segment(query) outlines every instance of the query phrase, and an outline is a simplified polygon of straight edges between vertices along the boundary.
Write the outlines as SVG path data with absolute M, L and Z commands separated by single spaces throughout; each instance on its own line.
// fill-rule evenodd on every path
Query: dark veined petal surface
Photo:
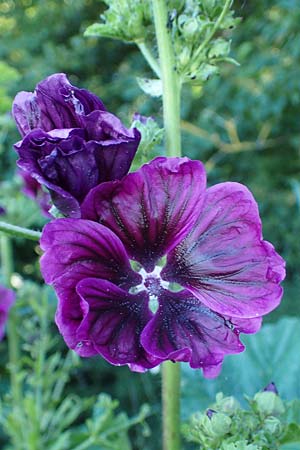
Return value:
M 226 354 L 240 353 L 245 348 L 239 339 L 239 331 L 253 332 L 257 331 L 261 322 L 260 318 L 245 320 L 235 320 L 235 324 L 206 307 L 202 302 L 187 290 L 176 292 L 171 292 L 167 290 L 162 290 L 159 296 L 159 309 L 145 328 L 142 334 L 141 342 L 148 353 L 160 358 L 188 362 L 192 368 L 202 368 L 206 377 L 213 377 L 219 373 L 223 359 Z
M 285 276 L 284 261 L 275 251 L 272 245 L 262 239 L 261 225 L 257 205 L 252 195 L 245 186 L 235 183 L 223 183 L 213 186 L 207 190 L 204 206 L 193 229 L 186 237 L 168 256 L 167 264 L 162 272 L 162 276 L 165 280 L 174 281 L 187 288 L 211 309 L 223 315 L 242 318 L 258 317 L 269 312 L 279 304 L 282 294 L 282 289 L 279 284 Z
M 45 252 L 41 259 L 41 271 L 46 282 L 53 285 L 59 300 L 56 315 L 56 322 L 67 344 L 73 349 L 78 343 L 77 330 L 83 320 L 84 314 L 81 304 L 81 299 L 76 290 L 77 284 L 85 278 L 94 279 L 103 278 L 127 289 L 139 283 L 141 278 L 136 272 L 132 271 L 124 246 L 111 230 L 97 223 L 78 219 L 57 219 L 44 227 L 40 245 Z M 84 356 L 89 356 L 96 353 L 88 337 L 77 352 Z
M 81 306 L 84 313 L 84 317 L 80 326 L 77 331 L 77 336 L 79 340 L 88 336 L 95 350 L 102 356 L 111 363 L 116 365 L 133 364 L 141 366 L 147 369 L 159 364 L 162 360 L 147 354 L 140 342 L 140 334 L 143 329 L 152 316 L 148 306 L 148 294 L 144 291 L 134 295 L 129 293 L 106 280 L 92 279 L 85 279 L 78 283 L 76 290 L 81 299 Z
M 198 161 L 192 161 L 185 158 L 170 158 L 158 157 L 134 173 L 128 175 L 118 182 L 105 183 L 93 189 L 88 195 L 82 206 L 82 218 L 98 221 L 113 230 L 122 241 L 130 257 L 140 262 L 148 272 L 153 270 L 157 260 L 182 240 L 192 227 L 201 210 L 206 180 L 204 166 Z

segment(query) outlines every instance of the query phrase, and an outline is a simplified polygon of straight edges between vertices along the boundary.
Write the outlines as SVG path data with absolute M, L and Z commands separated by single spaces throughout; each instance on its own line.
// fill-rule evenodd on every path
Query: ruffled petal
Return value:
M 211 309 L 225 316 L 250 318 L 262 316 L 275 308 L 280 302 L 282 295 L 282 289 L 279 284 L 285 276 L 284 261 L 275 251 L 271 244 L 262 240 L 261 222 L 259 216 L 257 205 L 252 195 L 244 186 L 237 183 L 222 183 L 207 190 L 204 206 L 193 229 L 186 237 L 168 256 L 167 264 L 161 274 L 166 281 L 175 281 L 188 289 Z
M 42 126 L 41 121 L 41 112 L 38 105 L 35 93 L 22 91 L 17 94 L 14 100 L 12 108 L 12 114 L 17 125 L 19 131 L 22 137 L 32 130 L 36 128 L 40 128 Z
M 36 88 L 36 96 L 38 105 L 41 112 L 41 120 L 43 131 L 49 131 L 53 129 L 64 128 L 76 128 L 82 126 L 82 117 L 90 113 L 95 110 L 105 110 L 104 105 L 98 97 L 92 93 L 84 89 L 80 89 L 70 84 L 65 74 L 59 73 L 50 76 L 38 84 Z
M 244 345 L 239 341 L 238 319 L 233 323 L 208 308 L 198 299 L 186 290 L 178 292 L 171 292 L 167 290 L 162 290 L 159 296 L 159 308 L 157 312 L 142 332 L 141 341 L 146 351 L 154 356 L 165 359 L 188 362 L 192 368 L 202 368 L 206 377 L 215 376 L 219 373 L 223 359 L 226 354 L 238 353 L 244 350 Z M 245 327 L 246 323 L 242 321 L 241 328 Z M 257 325 L 251 328 L 257 329 Z M 249 323 L 246 328 L 250 329 Z
M 91 141 L 88 145 L 93 147 L 96 161 L 99 168 L 99 183 L 101 182 L 120 179 L 127 174 L 140 142 L 141 138 L 140 132 L 135 128 L 129 129 L 125 128 L 121 121 L 117 117 L 110 113 L 105 111 L 95 111 L 82 119 L 88 140 Z
M 89 339 L 97 352 L 109 362 L 116 365 L 135 364 L 143 367 L 146 369 L 153 367 L 161 362 L 161 359 L 154 358 L 147 354 L 140 343 L 140 335 L 142 330 L 150 319 L 152 315 L 148 307 L 148 296 L 145 291 L 134 295 L 127 292 L 106 280 L 85 279 L 78 283 L 76 290 L 81 299 L 81 307 L 84 313 L 84 316 L 80 326 L 77 331 L 77 338 L 79 342 L 75 348 L 81 347 L 81 339 L 85 340 Z
M 134 173 L 129 174 L 119 182 L 105 183 L 93 189 L 86 198 L 82 206 L 82 218 L 98 221 L 111 229 L 119 236 L 127 250 L 130 257 L 140 262 L 148 272 L 153 270 L 157 260 L 182 240 L 192 227 L 201 210 L 206 179 L 203 165 L 198 161 L 192 161 L 185 158 L 170 158 L 158 157 Z

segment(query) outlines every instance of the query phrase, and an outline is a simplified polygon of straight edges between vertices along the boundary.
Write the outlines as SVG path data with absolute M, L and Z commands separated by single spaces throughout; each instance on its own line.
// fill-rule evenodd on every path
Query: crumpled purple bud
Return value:
M 121 179 L 128 171 L 137 149 L 141 138 L 140 132 L 136 129 L 126 129 L 117 117 L 107 111 L 100 99 L 90 92 L 84 89 L 80 89 L 70 84 L 65 74 L 54 74 L 39 83 L 34 93 L 26 92 L 20 92 L 15 98 L 12 109 L 13 115 L 23 140 L 14 145 L 19 157 L 18 166 L 38 182 L 49 190 L 53 203 L 62 214 L 69 217 L 77 218 L 81 216 L 80 206 L 88 192 L 94 187 L 103 182 Z
M 5 329 L 5 325 L 7 321 L 10 308 L 11 308 L 15 301 L 15 296 L 14 292 L 10 289 L 7 288 L 2 285 L 0 285 L 0 339 L 2 339 L 4 334 Z

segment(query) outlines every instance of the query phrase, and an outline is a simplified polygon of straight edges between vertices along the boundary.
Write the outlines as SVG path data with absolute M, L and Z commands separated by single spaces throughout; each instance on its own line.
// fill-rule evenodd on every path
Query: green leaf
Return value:
M 283 444 L 290 443 L 299 443 L 300 445 L 300 424 L 292 423 L 288 425 L 286 432 L 281 440 L 282 445 Z
M 265 387 L 270 381 L 274 381 L 282 398 L 289 400 L 300 396 L 300 383 L 299 379 L 300 367 L 299 349 L 300 333 L 300 318 L 285 317 L 276 323 L 264 325 L 259 333 L 255 335 L 247 335 L 240 337 L 246 348 L 243 354 L 229 356 L 225 358 L 222 371 L 218 378 L 210 380 L 204 379 L 200 372 L 190 369 L 187 365 L 183 365 L 182 392 L 183 396 L 182 411 L 184 418 L 188 417 L 192 412 L 206 408 L 214 399 L 216 394 L 221 391 L 226 395 L 233 395 L 244 403 L 244 394 L 251 396 L 256 392 Z

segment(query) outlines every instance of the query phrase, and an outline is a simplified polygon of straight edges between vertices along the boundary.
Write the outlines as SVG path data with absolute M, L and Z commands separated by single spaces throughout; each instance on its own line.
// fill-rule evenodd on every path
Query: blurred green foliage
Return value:
M 298 0 L 240 0 L 235 2 L 236 16 L 243 18 L 232 35 L 231 56 L 240 63 L 240 68 L 224 62 L 220 68 L 220 75 L 214 77 L 203 86 L 185 87 L 182 108 L 183 154 L 205 161 L 207 167 L 209 184 L 230 180 L 245 183 L 250 187 L 259 203 L 264 227 L 264 236 L 273 243 L 286 260 L 288 273 L 282 305 L 267 320 L 276 320 L 279 316 L 300 314 L 299 292 L 300 288 L 299 260 L 300 256 L 300 89 L 300 5 Z M 1 0 L 0 5 L 0 161 L 1 203 L 6 207 L 9 220 L 24 225 L 40 227 L 43 223 L 35 207 L 19 193 L 20 183 L 14 176 L 16 157 L 11 145 L 20 138 L 10 117 L 10 105 L 15 94 L 21 90 L 33 90 L 37 82 L 51 73 L 63 71 L 67 73 L 73 83 L 91 90 L 101 97 L 109 110 L 118 115 L 129 126 L 134 112 L 154 116 L 161 126 L 162 112 L 160 100 L 147 97 L 139 88 L 136 77 L 153 77 L 153 73 L 133 44 L 126 45 L 116 40 L 83 37 L 83 31 L 97 20 L 106 7 L 101 1 L 93 0 Z M 152 412 L 157 412 L 159 407 L 159 378 L 152 374 L 131 374 L 127 368 L 113 368 L 99 358 L 84 361 L 72 371 L 66 389 L 80 396 L 94 396 L 102 390 L 120 399 L 120 405 L 129 415 L 137 413 L 140 404 L 146 401 L 152 405 Z M 16 269 L 23 277 L 39 281 L 37 262 L 37 249 L 33 244 L 19 240 L 14 242 Z M 153 450 L 157 448 L 157 438 L 148 439 L 130 430 L 135 449 Z M 150 428 L 159 432 L 159 413 L 149 418 Z M 148 154 L 149 158 L 164 150 L 161 144 L 158 150 L 149 145 Z M 208 397 L 212 401 L 215 394 L 213 382 L 208 381 Z M 5 343 L 1 343 L 1 367 L 5 366 Z M 134 163 L 135 168 L 145 159 L 144 150 Z M 4 372 L 0 389 L 7 390 L 7 377 Z M 187 409 L 192 408 L 192 398 L 185 403 Z M 197 372 L 197 380 L 191 384 L 201 383 L 201 375 Z M 226 383 L 232 385 L 231 370 Z M 234 356 L 237 365 L 241 365 L 239 356 Z M 64 343 L 57 346 L 64 352 Z

